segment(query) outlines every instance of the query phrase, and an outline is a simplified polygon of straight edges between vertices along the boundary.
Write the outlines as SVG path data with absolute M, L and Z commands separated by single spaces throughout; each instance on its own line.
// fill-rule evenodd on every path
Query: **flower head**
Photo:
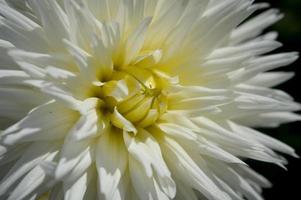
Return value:
M 297 59 L 298 53 L 267 54 L 282 45 L 276 40 L 277 34 L 272 32 L 260 36 L 264 29 L 283 17 L 276 9 L 270 9 L 250 19 L 251 13 L 269 6 L 263 3 L 255 4 L 249 0 L 27 0 L 0 0 L 0 95 L 0 123 L 2 131 L 0 137 L 0 197 L 11 200 L 44 199 L 88 200 L 95 199 L 110 200 L 155 199 L 159 200 L 178 199 L 196 199 L 200 198 L 217 200 L 238 199 L 261 199 L 261 188 L 271 186 L 267 180 L 246 165 L 245 158 L 278 164 L 283 167 L 287 160 L 275 152 L 296 156 L 292 148 L 254 129 L 258 127 L 276 127 L 282 123 L 300 120 L 300 116 L 293 113 L 301 108 L 287 93 L 271 88 L 291 78 L 293 73 L 270 71 L 277 68 L 288 65 Z

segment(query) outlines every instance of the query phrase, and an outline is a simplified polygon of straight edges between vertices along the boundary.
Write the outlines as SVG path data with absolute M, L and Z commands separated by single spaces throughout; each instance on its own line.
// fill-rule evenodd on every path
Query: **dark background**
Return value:
M 263 163 L 252 162 L 251 165 L 258 171 L 264 175 L 273 183 L 273 187 L 270 189 L 264 189 L 263 194 L 266 200 L 297 200 L 301 199 L 300 190 L 301 192 L 301 159 L 297 159 L 286 156 L 289 162 L 287 166 L 288 172 L 274 165 Z M 279 51 L 296 51 L 301 52 L 301 0 L 266 0 L 262 2 L 269 2 L 272 7 L 278 8 L 285 14 L 285 18 L 283 19 L 268 30 L 275 30 L 279 32 L 279 41 L 285 45 Z M 266 133 L 294 147 L 298 155 L 301 156 L 301 123 L 299 122 L 283 125 L 279 129 L 263 130 Z M 281 68 L 280 71 L 292 71 L 296 72 L 296 76 L 291 80 L 277 87 L 284 90 L 290 94 L 299 102 L 301 102 L 301 58 L 297 62 L 288 67 Z

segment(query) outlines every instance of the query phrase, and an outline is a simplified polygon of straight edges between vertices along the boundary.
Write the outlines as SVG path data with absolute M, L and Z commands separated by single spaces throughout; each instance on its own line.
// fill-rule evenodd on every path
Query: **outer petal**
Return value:
M 144 172 L 138 172 L 144 174 L 155 181 L 158 187 L 170 198 L 174 198 L 176 191 L 175 184 L 171 176 L 170 172 L 163 159 L 160 148 L 158 144 L 154 138 L 146 131 L 141 129 L 136 136 L 132 136 L 125 132 L 124 133 L 124 137 L 126 145 L 131 156 L 133 161 L 135 159 L 134 165 L 138 165 L 138 162 L 143 168 Z
M 218 199 L 223 200 L 230 198 L 218 188 L 215 184 L 202 170 L 195 162 L 193 159 L 197 159 L 198 158 L 193 158 L 189 156 L 185 150 L 174 140 L 167 137 L 164 137 L 163 141 L 160 143 L 164 153 L 164 157 L 171 169 L 174 176 L 178 179 L 182 180 L 186 184 L 195 189 L 199 191 L 205 196 L 210 199 Z M 174 163 L 179 163 L 175 166 Z
M 113 199 L 118 200 L 124 199 L 125 192 L 124 190 L 126 186 L 124 184 L 121 180 L 125 174 L 127 166 L 128 159 L 126 149 L 123 142 L 119 132 L 115 132 L 114 130 L 107 130 L 98 140 L 96 151 L 96 166 L 98 173 L 98 178 L 99 188 L 98 195 L 100 199 L 109 200 Z
M 57 140 L 63 138 L 66 134 L 74 121 L 77 115 L 76 113 L 66 109 L 61 106 L 55 102 L 51 101 L 32 110 L 27 116 L 17 123 L 13 125 L 4 131 L 1 139 L 4 144 L 16 144 L 24 142 L 32 141 L 36 141 Z

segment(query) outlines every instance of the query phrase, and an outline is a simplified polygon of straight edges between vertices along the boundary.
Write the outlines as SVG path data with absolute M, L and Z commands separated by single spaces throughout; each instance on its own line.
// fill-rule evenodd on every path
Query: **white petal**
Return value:
M 250 128 L 238 125 L 234 123 L 231 123 L 231 126 L 234 131 L 243 131 L 247 133 L 252 137 L 260 142 L 270 148 L 278 151 L 284 153 L 297 157 L 296 153 L 295 153 L 294 149 L 287 145 L 281 142 L 280 141 L 269 136 L 261 133 L 260 132 Z
M 1 61 L 0 65 L 0 69 L 17 70 L 18 70 L 18 66 L 15 62 L 13 58 L 11 58 L 8 54 L 9 51 L 14 48 L 14 44 L 13 46 L 10 42 L 0 39 L 0 57 Z
M 43 104 L 44 104 L 46 98 L 42 96 L 37 92 L 31 89 L 24 87 L 16 87 L 12 86 L 12 87 L 8 86 L 10 87 L 1 87 L 0 90 L 1 95 L 0 102 L 0 113 L 1 129 L 4 129 L 8 127 L 7 125 L 11 125 L 17 121 L 23 118 L 27 113 L 28 112 L 38 105 Z M 10 120 L 6 123 L 2 124 L 2 122 L 6 119 Z
M 245 166 L 233 166 L 233 170 L 234 169 L 243 177 L 250 180 L 254 183 L 255 183 L 264 188 L 270 188 L 272 185 L 270 181 L 269 181 L 264 177 L 249 167 Z
M 280 127 L 278 126 L 284 123 L 288 123 L 298 121 L 300 121 L 301 119 L 300 115 L 294 113 L 286 112 L 269 112 L 267 113 L 257 114 L 244 117 L 240 118 L 241 119 L 236 119 L 236 121 L 243 125 L 251 127 L 271 127 L 269 128 Z
M 17 70 L 0 70 L 0 82 L 1 86 L 6 85 L 22 84 L 22 81 L 30 77 L 25 73 L 25 72 Z
M 263 73 L 256 76 L 248 81 L 249 84 L 254 85 L 265 87 L 273 87 L 285 82 L 290 79 L 294 76 L 294 73 L 292 72 L 266 72 L 268 73 Z
M 2 166 L 13 161 L 14 161 L 23 155 L 24 151 L 28 148 L 28 144 L 20 144 L 15 147 L 9 147 L 1 146 L 0 144 L 0 166 Z
M 10 195 L 8 199 L 9 200 L 21 200 L 23 199 L 37 188 L 45 181 L 46 177 L 46 175 L 42 168 L 40 166 L 36 166 L 38 167 L 33 168 L 22 180 L 16 187 Z
M 116 126 L 126 131 L 130 132 L 137 133 L 137 131 L 134 125 L 119 113 L 116 107 L 114 108 L 114 112 L 111 117 L 111 122 Z
M 239 45 L 227 47 L 223 47 L 215 50 L 209 57 L 210 59 L 217 58 L 224 58 L 230 56 L 235 56 L 239 55 L 243 53 L 247 53 L 251 55 L 259 55 L 267 53 L 273 50 L 282 46 L 281 43 L 275 41 L 267 40 L 258 40 L 254 41 L 253 41 Z
M 29 112 L 27 116 L 17 123 L 8 128 L 3 132 L 2 139 L 3 143 L 8 144 L 15 144 L 24 142 L 29 141 L 44 140 L 56 140 L 64 137 L 74 121 L 77 115 L 75 112 L 70 112 L 70 110 L 67 110 L 55 102 L 51 101 L 38 107 Z
M 94 159 L 94 147 L 91 143 L 90 141 L 83 141 L 77 142 L 69 140 L 70 135 L 65 139 L 65 143 L 63 146 L 58 164 L 55 173 L 55 178 L 58 180 L 64 180 L 64 178 L 66 178 L 70 180 L 78 178 L 92 163 Z
M 85 51 L 76 45 L 69 41 L 65 39 L 64 38 L 63 42 L 71 55 L 72 55 L 77 64 L 78 67 L 81 73 L 87 74 L 88 69 L 88 65 L 90 64 L 91 55 L 90 55 Z
M 106 124 L 105 126 L 104 122 L 100 122 L 103 120 L 99 119 L 99 118 L 96 110 L 91 110 L 91 111 L 84 115 L 82 115 L 78 121 L 72 129 L 70 135 L 71 133 L 71 138 L 69 139 L 77 141 L 82 140 L 89 138 L 94 137 L 98 134 L 102 132 L 100 131 L 105 128 Z
M 80 101 L 74 97 L 67 91 L 61 88 L 63 86 L 59 86 L 51 82 L 46 81 L 42 80 L 27 80 L 29 81 L 25 81 L 25 83 L 33 86 L 38 88 L 44 93 L 55 99 L 60 102 L 64 104 L 71 109 L 80 110 L 81 101 Z
M 39 51 L 44 52 L 48 47 L 43 36 L 41 28 L 36 24 L 29 24 L 34 23 L 33 21 L 26 23 L 31 20 L 13 9 L 6 6 L 1 5 L 1 9 L 0 12 L 1 14 L 0 38 L 9 42 L 14 46 L 18 48 L 30 51 Z M 12 63 L 12 66 L 14 69 L 16 65 Z M 7 18 L 2 17 L 2 15 L 7 16 Z M 8 49 L 14 49 L 9 47 Z M 8 59 L 3 59 L 6 60 Z
M 72 184 L 64 184 L 64 199 L 67 200 L 83 200 L 88 187 L 89 183 L 93 178 L 92 176 L 96 176 L 95 175 L 92 170 L 95 170 L 90 168 L 87 172 L 86 172 L 80 177 Z M 96 187 L 95 185 L 94 187 Z
M 233 43 L 238 43 L 248 39 L 253 38 L 262 33 L 263 30 L 278 21 L 283 18 L 283 15 L 278 13 L 280 12 L 276 9 L 271 9 L 259 15 L 247 22 L 242 25 L 238 28 L 232 33 L 231 38 Z
M 38 25 L 20 13 L 8 6 L 1 5 L 0 8 L 0 12 L 2 16 L 6 16 L 4 17 L 10 21 L 10 22 L 19 26 L 26 30 L 29 30 L 34 29 L 38 27 Z
M 129 162 L 129 167 L 131 178 L 132 183 L 135 190 L 140 199 L 153 200 L 169 200 L 169 199 L 166 194 L 163 193 L 158 187 L 158 186 L 153 178 L 147 176 L 141 164 L 137 161 L 134 158 L 130 157 Z
M 141 49 L 143 45 L 145 34 L 149 25 L 151 22 L 151 17 L 146 17 L 137 28 L 129 37 L 125 47 L 125 59 L 123 63 L 121 64 L 126 65 L 131 62 L 134 57 L 138 55 L 137 54 Z
M 195 150 L 198 153 L 202 155 L 210 156 L 214 159 L 218 159 L 224 161 L 224 162 L 233 163 L 246 164 L 238 158 L 229 153 L 218 146 L 218 145 L 211 142 L 193 132 L 193 131 L 181 126 L 169 123 L 170 124 L 164 124 L 162 123 L 158 125 L 158 126 L 164 133 L 177 140 L 179 144 L 183 144 L 183 147 Z
M 44 159 L 58 148 L 58 144 L 54 143 L 45 143 L 39 142 L 34 144 L 29 148 L 25 151 L 23 155 L 10 170 L 2 180 L 1 179 L 0 186 L 0 196 L 1 196 L 6 193 L 9 188 L 14 184 L 22 177 L 26 174 L 32 169 L 36 166 Z
M 58 1 L 35 0 L 29 0 L 28 2 L 30 6 L 33 10 L 35 14 L 40 20 L 44 30 L 44 34 L 46 34 L 48 41 L 49 39 L 49 44 L 58 50 L 62 50 L 64 46 L 63 47 L 62 39 L 64 38 L 68 38 L 68 30 L 69 24 L 67 20 L 66 15 L 62 9 L 57 2 Z
M 186 199 L 193 200 L 198 200 L 198 198 L 193 190 L 188 186 L 180 181 L 176 181 L 177 183 L 177 195 L 175 199 L 178 200 L 182 200 Z
M 212 52 L 212 50 L 222 43 L 224 40 L 230 33 L 233 29 L 235 27 L 251 14 L 254 10 L 249 7 L 251 2 L 249 1 L 242 1 L 238 2 L 234 1 L 225 1 L 224 5 L 221 4 L 220 6 L 206 11 L 204 15 L 208 17 L 202 22 L 201 20 L 201 24 L 197 27 L 200 27 L 202 32 L 199 32 L 199 34 L 204 34 L 204 36 L 202 37 L 196 35 L 194 36 L 199 37 L 195 39 L 199 41 L 194 44 L 196 46 L 202 46 L 202 48 L 195 48 L 200 49 L 200 53 L 203 53 L 203 56 L 205 56 Z M 204 28 L 209 28 L 205 31 Z M 214 26 L 211 25 L 214 24 Z
M 256 58 L 250 60 L 248 68 L 240 74 L 240 72 L 235 72 L 232 74 L 230 74 L 230 78 L 235 82 L 244 82 L 263 72 L 264 72 L 281 67 L 289 65 L 296 61 L 299 58 L 298 53 L 294 52 L 290 53 L 283 53 L 265 56 L 260 57 Z
M 164 193 L 168 195 L 171 199 L 175 196 L 176 188 L 175 184 L 172 178 L 171 179 L 171 174 L 162 156 L 160 148 L 158 144 L 154 138 L 146 131 L 141 129 L 134 137 L 125 132 L 124 135 L 124 139 L 129 152 L 133 159 L 135 159 L 142 165 L 147 176 L 151 178 L 152 176 L 156 180 L 158 185 Z
M 97 156 L 96 161 L 96 167 L 98 172 L 99 192 L 99 199 L 109 200 L 113 199 L 118 200 L 124 199 L 124 194 L 122 190 L 123 185 L 121 180 L 126 170 L 127 166 L 127 153 L 123 142 L 119 135 L 117 134 L 121 134 L 113 131 L 114 130 L 108 131 L 102 135 L 99 139 L 97 146 L 96 153 Z
M 161 144 L 164 154 L 164 156 L 172 171 L 174 176 L 181 180 L 186 184 L 195 189 L 199 191 L 203 194 L 208 198 L 224 200 L 228 198 L 213 182 L 197 165 L 193 160 L 181 146 L 176 142 L 170 138 L 164 137 L 164 141 Z M 176 161 L 177 165 L 173 165 Z
M 259 200 L 263 200 L 263 199 L 251 186 L 248 182 L 230 167 L 227 166 L 221 163 L 214 163 L 209 165 L 217 176 L 224 180 L 224 181 L 232 187 L 239 192 L 241 192 L 246 198 L 250 199 Z
M 151 49 L 155 47 L 161 46 L 166 39 L 171 33 L 177 24 L 182 15 L 182 14 L 185 9 L 187 5 L 188 1 L 184 1 L 180 0 L 181 1 L 158 1 L 156 2 L 156 6 L 153 15 L 153 21 L 147 34 L 145 41 L 146 45 Z M 160 35 L 160 37 L 156 36 Z

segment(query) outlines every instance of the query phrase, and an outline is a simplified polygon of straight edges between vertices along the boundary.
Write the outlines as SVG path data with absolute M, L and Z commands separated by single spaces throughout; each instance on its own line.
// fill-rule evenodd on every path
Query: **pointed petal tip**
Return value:
M 270 3 L 262 2 L 264 3 L 258 3 L 254 5 L 257 6 L 258 9 L 265 9 L 270 7 L 271 6 Z
M 300 159 L 300 156 L 295 152 L 293 152 L 292 154 L 292 158 L 293 157 L 297 159 Z
M 11 140 L 9 137 L 4 136 L 1 140 L 1 143 L 4 145 L 11 146 L 15 144 L 12 138 Z
M 274 163 L 277 165 L 281 168 L 285 170 L 286 171 L 288 171 L 287 167 L 282 163 Z
M 265 185 L 261 186 L 264 188 L 272 188 L 273 186 L 273 185 L 270 181 L 266 179 L 265 181 Z
M 299 58 L 300 54 L 299 52 L 291 52 L 292 56 L 298 58 Z

